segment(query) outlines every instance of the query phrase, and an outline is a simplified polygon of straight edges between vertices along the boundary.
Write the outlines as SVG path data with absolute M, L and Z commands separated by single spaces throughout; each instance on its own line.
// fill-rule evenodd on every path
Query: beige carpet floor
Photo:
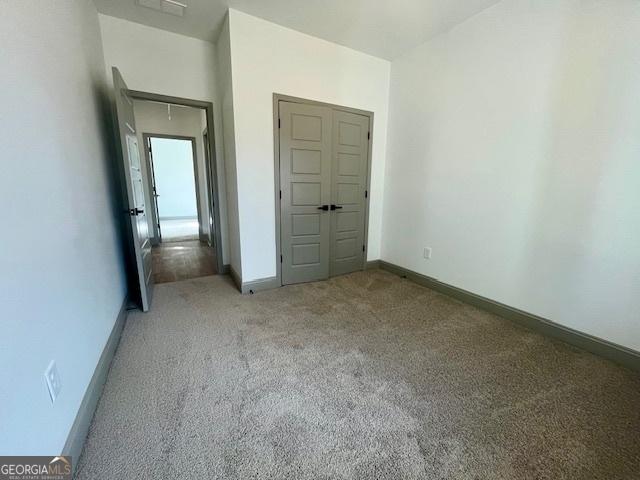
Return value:
M 640 479 L 640 375 L 602 359 L 524 329 L 502 319 L 382 271 L 376 270 L 335 278 L 325 282 L 293 286 L 242 297 L 224 275 L 158 285 L 151 314 L 130 314 L 81 458 L 77 479 L 596 479 Z

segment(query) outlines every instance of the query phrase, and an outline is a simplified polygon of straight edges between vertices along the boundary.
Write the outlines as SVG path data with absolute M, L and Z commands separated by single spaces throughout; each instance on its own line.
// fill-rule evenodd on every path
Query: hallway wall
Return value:
M 0 188 L 2 243 L 0 250 L 0 296 L 2 333 L 0 340 L 0 455 L 58 455 L 62 450 L 86 390 L 124 300 L 126 285 L 118 224 L 121 217 L 118 193 L 111 180 L 114 163 L 111 146 L 113 132 L 107 94 L 98 16 L 91 0 L 52 2 L 24 0 L 17 2 L 0 1 L 0 88 L 3 112 L 0 118 L 0 142 L 2 149 Z M 43 374 L 50 361 L 55 359 L 63 387 L 55 404 L 51 403 Z

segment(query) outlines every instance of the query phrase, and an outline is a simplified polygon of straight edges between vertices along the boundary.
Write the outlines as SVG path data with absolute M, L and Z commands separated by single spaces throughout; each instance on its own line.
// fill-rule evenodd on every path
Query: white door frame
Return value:
M 366 186 L 364 240 L 365 250 L 363 260 L 362 270 L 366 269 L 367 263 L 368 245 L 369 209 L 371 194 L 371 171 L 374 113 L 369 111 L 307 99 L 274 93 L 273 98 L 274 151 L 274 184 L 276 248 L 276 277 L 278 286 L 282 286 L 281 223 L 280 149 L 280 136 L 279 101 L 317 106 L 321 106 L 369 117 L 369 128 L 367 162 L 367 171 Z
M 191 143 L 192 156 L 194 172 L 194 177 L 196 200 L 197 215 L 199 227 L 199 240 L 203 241 L 200 222 L 203 221 L 200 202 L 202 197 L 202 193 L 200 189 L 200 175 L 204 172 L 199 172 L 196 142 L 196 137 L 167 134 L 160 134 L 143 132 L 143 140 L 145 151 L 145 159 L 147 163 L 148 179 L 148 184 L 153 181 L 155 182 L 155 175 L 152 154 L 148 151 L 147 144 L 152 138 L 163 139 L 170 139 L 188 141 Z M 158 232 L 159 218 L 155 218 L 155 212 L 152 219 L 156 222 L 153 226 L 154 238 Z M 152 201 L 157 209 L 157 200 L 153 193 L 153 187 L 149 186 L 152 198 Z M 203 192 L 206 196 L 208 206 L 211 203 L 207 192 Z M 209 231 L 209 235 L 211 234 L 208 223 L 208 218 L 206 227 Z M 161 242 L 161 232 L 156 238 Z

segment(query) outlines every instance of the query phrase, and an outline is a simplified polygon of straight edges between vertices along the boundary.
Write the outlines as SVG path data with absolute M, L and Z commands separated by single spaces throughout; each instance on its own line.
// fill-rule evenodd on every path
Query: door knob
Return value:
M 316 208 L 319 210 L 328 211 L 329 209 L 329 205 L 323 205 Z
M 337 209 L 341 209 L 344 207 L 340 206 L 337 206 L 333 204 L 332 204 L 330 208 L 332 211 Z

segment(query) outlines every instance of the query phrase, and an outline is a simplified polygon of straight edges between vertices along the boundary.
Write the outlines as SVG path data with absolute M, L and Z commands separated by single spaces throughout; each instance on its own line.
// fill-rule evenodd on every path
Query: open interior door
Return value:
M 132 254 L 135 265 L 134 271 L 138 278 L 140 305 L 143 311 L 148 311 L 151 303 L 153 286 L 151 244 L 150 240 L 145 202 L 144 187 L 144 180 L 142 176 L 141 158 L 134 118 L 133 100 L 129 97 L 128 89 L 118 69 L 113 67 L 113 74 L 116 120 L 116 128 L 117 142 L 123 167 L 123 179 L 126 189 L 126 202 L 130 223 L 129 239 L 133 243 Z

